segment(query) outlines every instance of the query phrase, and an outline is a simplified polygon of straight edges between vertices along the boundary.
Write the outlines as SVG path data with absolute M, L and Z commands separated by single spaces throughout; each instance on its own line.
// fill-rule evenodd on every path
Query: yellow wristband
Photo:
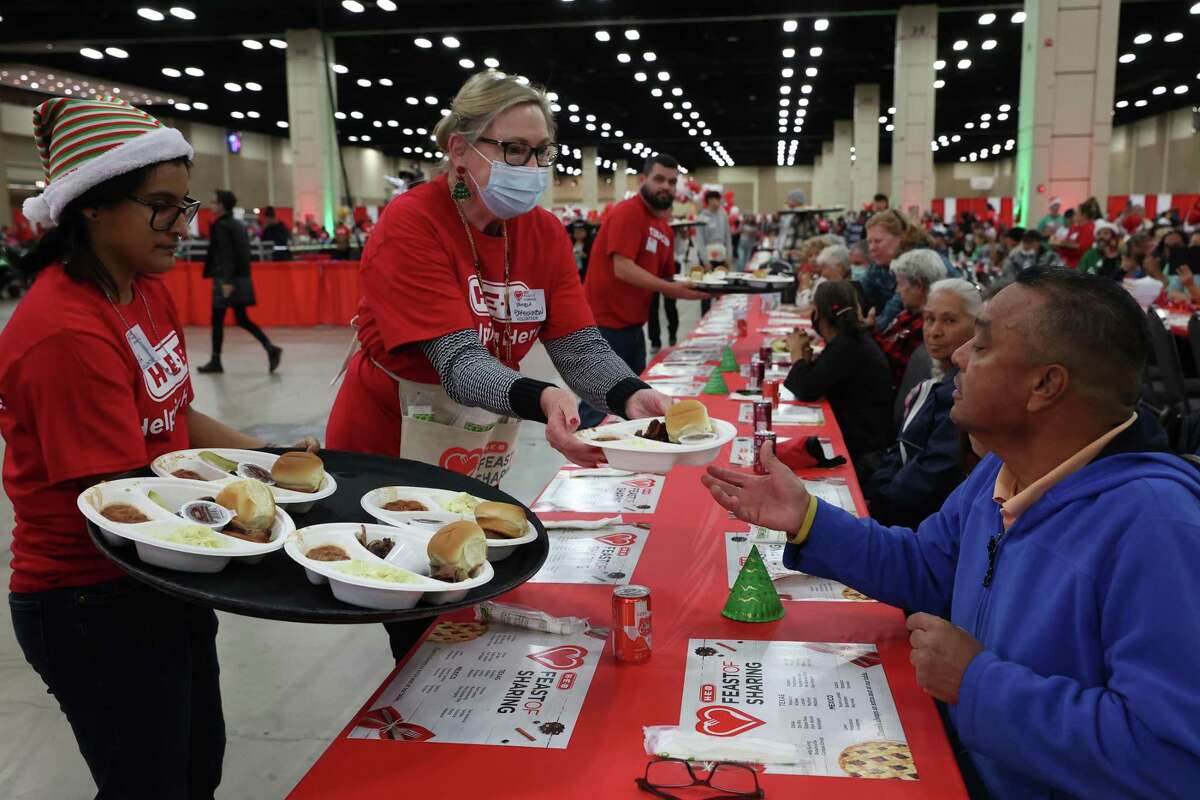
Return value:
M 815 496 L 809 495 L 809 503 L 801 526 L 788 540 L 790 544 L 797 545 L 803 544 L 807 539 L 810 533 L 815 517 L 818 505 L 818 501 Z

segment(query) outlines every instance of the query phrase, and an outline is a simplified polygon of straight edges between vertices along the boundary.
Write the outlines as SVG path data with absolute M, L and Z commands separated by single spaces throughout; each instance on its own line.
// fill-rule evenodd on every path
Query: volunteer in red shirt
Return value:
M 656 292 L 675 299 L 706 300 L 712 297 L 672 280 L 675 270 L 673 232 L 669 224 L 678 177 L 678 162 L 670 156 L 660 153 L 647 159 L 643 167 L 638 194 L 613 206 L 603 221 L 591 251 L 586 280 L 587 300 L 602 336 L 633 372 L 640 374 L 646 367 L 646 345 L 642 328 L 648 320 L 651 300 Z M 603 418 L 602 408 L 584 408 L 582 415 L 584 428 L 594 425 Z
M 101 797 L 211 798 L 220 778 L 225 741 L 215 643 L 217 620 L 212 610 L 177 601 L 127 577 L 93 545 L 76 505 L 77 495 L 103 477 L 146 467 L 157 455 L 191 447 L 257 447 L 263 444 L 189 408 L 193 396 L 181 323 L 164 283 L 154 277 L 173 268 L 176 248 L 201 204 L 187 196 L 192 148 L 178 132 L 122 102 L 56 98 L 34 110 L 35 139 L 42 156 L 47 188 L 25 203 L 23 214 L 49 230 L 20 266 L 35 281 L 0 335 L 0 430 L 6 443 L 2 482 L 14 508 L 10 608 L 17 642 L 68 718 Z
M 360 351 L 350 360 L 327 426 L 329 447 L 413 458 L 497 483 L 510 466 L 520 419 L 546 423 L 546 440 L 575 463 L 596 464 L 601 452 L 573 436 L 579 424 L 578 400 L 567 390 L 519 375 L 520 361 L 539 339 L 567 384 L 589 403 L 631 418 L 660 415 L 671 400 L 648 387 L 615 355 L 596 329 L 581 288 L 569 238 L 555 216 L 536 206 L 558 154 L 552 113 L 545 93 L 492 70 L 469 78 L 434 131 L 439 148 L 447 154 L 449 172 L 392 200 L 381 215 L 364 252 L 361 267 L 362 294 L 356 325 Z
M 1082 256 L 1093 245 L 1095 236 L 1094 225 L 1095 221 L 1103 217 L 1097 202 L 1094 198 L 1090 198 L 1077 207 L 1074 222 L 1063 237 L 1053 236 L 1048 244 L 1059 253 L 1067 267 L 1076 269 Z

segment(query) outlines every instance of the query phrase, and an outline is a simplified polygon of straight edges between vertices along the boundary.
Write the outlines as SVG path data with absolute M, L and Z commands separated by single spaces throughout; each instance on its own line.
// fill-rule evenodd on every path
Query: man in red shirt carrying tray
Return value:
M 615 205 L 602 224 L 592 249 L 585 282 L 586 295 L 601 335 L 634 372 L 640 374 L 646 367 L 646 347 L 642 327 L 647 323 L 651 297 L 657 292 L 677 299 L 704 300 L 710 296 L 671 280 L 675 268 L 673 234 L 669 222 L 678 176 L 678 162 L 670 155 L 658 154 L 646 160 L 640 179 L 639 194 Z M 604 418 L 601 412 L 584 405 L 580 407 L 581 427 L 593 427 Z

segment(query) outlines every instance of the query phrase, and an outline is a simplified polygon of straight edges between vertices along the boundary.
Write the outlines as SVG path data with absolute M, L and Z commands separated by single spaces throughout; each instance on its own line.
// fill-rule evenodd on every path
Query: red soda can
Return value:
M 762 387 L 766 371 L 766 363 L 760 360 L 753 360 L 750 365 L 750 372 L 748 389 L 760 391 Z
M 753 465 L 754 473 L 760 475 L 768 473 L 763 463 L 761 457 L 761 448 L 766 442 L 770 442 L 774 453 L 777 442 L 777 437 L 775 432 L 768 430 L 757 430 L 754 434 L 753 444 L 754 452 L 754 461 Z
M 760 347 L 758 352 L 760 360 L 767 364 L 771 363 L 773 351 L 771 345 L 764 345 Z
M 745 338 L 748 334 L 748 321 L 744 318 L 739 318 L 737 321 L 738 338 Z
M 778 406 L 779 396 L 779 389 L 780 381 L 776 379 L 772 380 L 765 380 L 762 385 L 761 392 L 763 399 L 769 401 L 774 406 Z
M 755 431 L 768 431 L 772 430 L 772 416 L 773 406 L 770 400 L 757 400 L 753 402 L 753 422 Z
M 613 621 L 611 632 L 614 653 L 617 660 L 625 662 L 643 662 L 651 657 L 651 616 L 650 591 L 648 587 L 637 585 L 626 585 L 613 590 Z

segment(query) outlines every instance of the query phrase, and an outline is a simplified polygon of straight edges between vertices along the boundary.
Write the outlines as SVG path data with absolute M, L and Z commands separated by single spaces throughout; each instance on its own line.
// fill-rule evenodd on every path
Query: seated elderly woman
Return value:
M 967 454 L 959 429 L 950 419 L 957 369 L 950 360 L 954 352 L 973 337 L 975 320 L 982 302 L 979 289 L 967 280 L 952 278 L 932 284 L 923 312 L 924 343 L 935 366 L 935 376 L 914 388 L 907 399 L 902 425 L 897 441 L 887 452 L 882 463 L 862 486 L 872 517 L 883 524 L 915 527 L 928 516 L 938 510 L 949 495 L 967 474 Z
M 897 280 L 896 292 L 903 306 L 900 312 L 886 329 L 873 335 L 887 358 L 892 372 L 893 387 L 899 386 L 912 353 L 922 344 L 923 310 L 931 285 L 947 277 L 943 261 L 936 251 L 922 248 L 905 252 L 894 260 L 891 268 Z
M 825 247 L 817 254 L 814 260 L 816 271 L 802 273 L 799 277 L 799 290 L 794 304 L 802 310 L 811 309 L 813 295 L 817 287 L 827 281 L 851 281 L 850 250 L 842 244 L 833 244 Z M 860 312 L 865 314 L 866 300 L 861 284 L 851 280 L 859 299 Z
M 824 351 L 815 357 L 810 336 L 797 330 L 787 338 L 793 363 L 784 385 L 801 401 L 810 402 L 823 398 L 828 400 L 845 440 L 847 449 L 861 480 L 871 475 L 893 440 L 892 405 L 893 395 L 887 361 L 870 335 L 865 332 L 855 291 L 850 282 L 827 280 L 816 289 L 813 299 L 813 329 L 826 343 Z

